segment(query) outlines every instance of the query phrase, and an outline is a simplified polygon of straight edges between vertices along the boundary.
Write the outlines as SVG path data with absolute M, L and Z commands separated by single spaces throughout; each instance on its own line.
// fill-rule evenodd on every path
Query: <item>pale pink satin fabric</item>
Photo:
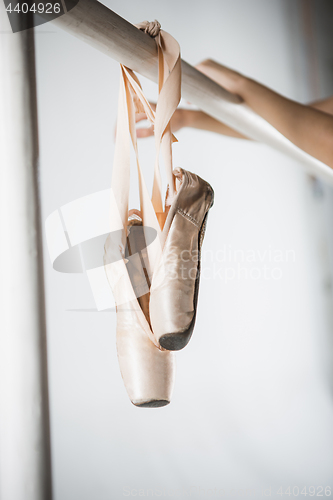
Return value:
M 175 179 L 173 175 L 172 156 L 172 142 L 177 141 L 171 132 L 170 120 L 180 100 L 181 94 L 181 62 L 179 45 L 173 37 L 161 29 L 155 38 L 158 50 L 159 78 L 159 94 L 155 113 L 152 109 L 142 90 L 139 80 L 131 69 L 121 65 L 116 141 L 111 186 L 110 221 L 110 234 L 120 229 L 124 229 L 118 242 L 113 240 L 106 243 L 106 252 L 109 244 L 116 246 L 119 253 L 119 260 L 105 266 L 106 273 L 117 305 L 128 304 L 136 313 L 138 321 L 154 344 L 160 348 L 138 303 L 126 268 L 125 251 L 127 229 L 130 180 L 130 137 L 136 155 L 140 200 L 140 208 L 144 225 L 155 229 L 158 237 L 147 248 L 148 259 L 147 266 L 151 278 L 161 256 L 163 243 L 165 241 L 167 228 L 161 229 L 157 214 L 164 213 L 161 178 L 159 166 L 159 155 L 162 151 L 169 188 L 168 195 L 168 203 L 170 205 L 175 194 Z M 152 197 L 149 195 L 139 162 L 135 120 L 135 114 L 145 112 L 148 119 L 154 126 L 155 145 L 156 151 Z M 137 27 L 145 31 L 149 22 L 140 23 Z

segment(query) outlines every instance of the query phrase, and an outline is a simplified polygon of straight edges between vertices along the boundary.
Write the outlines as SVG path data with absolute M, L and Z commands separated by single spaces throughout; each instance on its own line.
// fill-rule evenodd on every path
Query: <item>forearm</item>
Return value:
M 333 115 L 333 96 L 330 97 L 319 101 L 316 101 L 308 105 L 310 106 L 326 113 Z
M 239 138 L 244 139 L 248 138 L 244 136 L 238 132 L 221 122 L 201 111 L 189 110 L 184 110 L 184 127 L 187 127 L 204 130 L 231 137 Z
M 322 161 L 333 168 L 333 117 L 330 115 L 312 107 L 301 104 L 286 98 L 253 80 L 244 77 L 239 83 L 237 92 L 252 109 L 271 124 L 286 137 L 297 146 L 306 152 Z
M 212 60 L 207 60 L 197 65 L 197 68 L 232 93 L 239 95 L 243 101 L 298 147 L 333 168 L 333 116 L 321 111 L 318 107 L 324 104 L 314 104 L 317 108 L 303 105 L 286 98 L 261 84 Z

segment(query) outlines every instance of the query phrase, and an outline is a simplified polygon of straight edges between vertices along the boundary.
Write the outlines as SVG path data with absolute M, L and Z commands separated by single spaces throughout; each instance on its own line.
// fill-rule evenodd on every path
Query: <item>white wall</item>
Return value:
M 194 171 L 211 183 L 215 190 L 215 204 L 210 213 L 204 247 L 203 271 L 196 328 L 190 345 L 177 355 L 178 367 L 173 403 L 162 409 L 138 409 L 130 404 L 119 373 L 115 344 L 115 311 L 97 313 L 85 275 L 60 274 L 53 270 L 45 251 L 54 488 L 56 500 L 81 500 L 121 498 L 130 489 L 148 489 L 203 488 L 191 491 L 194 498 L 205 498 L 208 488 L 224 489 L 226 497 L 243 498 L 240 488 L 254 488 L 253 498 L 262 498 L 262 489 L 270 488 L 273 499 L 279 487 L 331 486 L 333 466 L 332 397 L 325 353 L 330 345 L 328 339 L 331 330 L 324 312 L 327 305 L 322 293 L 316 231 L 322 212 L 315 212 L 310 182 L 298 164 L 264 146 L 192 130 L 178 132 L 179 143 L 174 146 L 175 165 Z M 114 147 L 113 130 L 116 117 L 119 70 L 117 63 L 48 23 L 36 31 L 43 218 L 70 201 L 109 187 Z M 251 76 L 292 98 L 301 98 L 302 88 L 294 70 L 292 25 L 285 2 L 278 0 L 209 0 L 202 2 L 108 1 L 104 3 L 131 22 L 156 19 L 180 42 L 183 58 L 192 64 L 210 56 Z M 153 141 L 149 140 L 140 144 L 142 165 L 150 182 Z M 150 99 L 156 95 L 155 85 L 142 79 Z M 248 250 L 255 254 L 255 262 L 242 262 L 241 255 L 249 256 Z M 279 251 L 284 262 L 273 261 Z M 232 255 L 223 262 L 223 250 Z

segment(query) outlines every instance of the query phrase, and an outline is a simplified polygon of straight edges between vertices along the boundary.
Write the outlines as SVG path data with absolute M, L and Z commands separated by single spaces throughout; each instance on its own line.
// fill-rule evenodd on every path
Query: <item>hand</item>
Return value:
M 177 108 L 171 120 L 171 126 L 172 134 L 176 132 L 187 125 L 188 110 Z M 148 126 L 150 127 L 145 127 L 137 128 L 137 138 L 143 138 L 150 137 L 154 135 L 154 129 L 153 125 Z M 137 113 L 136 116 L 136 123 L 147 119 L 146 114 L 144 113 Z M 154 111 L 156 110 L 156 104 L 150 103 L 151 106 Z
M 227 67 L 222 65 L 211 59 L 206 59 L 195 66 L 195 68 L 213 80 L 231 93 L 240 95 L 242 91 L 242 84 L 246 78 L 241 74 Z

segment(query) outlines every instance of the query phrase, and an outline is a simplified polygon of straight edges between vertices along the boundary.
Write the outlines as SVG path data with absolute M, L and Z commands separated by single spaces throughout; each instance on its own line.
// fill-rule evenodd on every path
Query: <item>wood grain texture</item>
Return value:
M 329 183 L 333 185 L 333 172 L 331 168 L 303 151 L 292 143 L 271 125 L 240 101 L 238 97 L 230 93 L 187 63 L 182 60 L 182 96 L 189 101 L 211 116 L 236 130 L 242 134 L 256 141 L 262 142 L 287 155 L 302 164 L 309 173 L 316 175 Z M 157 78 L 157 53 L 154 40 L 96 0 L 80 0 L 77 6 L 65 15 L 55 19 L 53 23 L 142 75 L 156 82 Z

